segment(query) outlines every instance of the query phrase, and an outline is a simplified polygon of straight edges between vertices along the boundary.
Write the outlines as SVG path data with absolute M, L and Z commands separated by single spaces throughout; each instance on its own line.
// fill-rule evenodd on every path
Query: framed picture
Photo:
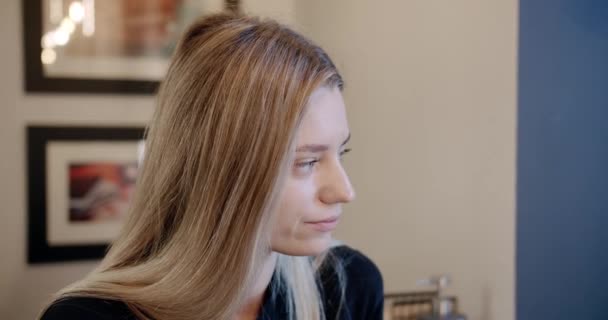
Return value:
M 27 92 L 63 92 L 149 94 L 154 93 L 168 66 L 169 60 L 180 35 L 191 22 L 201 15 L 210 11 L 208 1 L 192 0 L 23 0 L 24 39 L 25 49 L 25 87 Z M 239 0 L 220 0 L 226 10 L 239 11 Z
M 48 127 L 32 126 L 27 128 L 28 198 L 28 263 L 34 263 L 101 258 L 105 253 L 108 244 L 117 236 L 132 198 L 139 163 L 143 154 L 143 145 L 144 129 L 132 127 Z

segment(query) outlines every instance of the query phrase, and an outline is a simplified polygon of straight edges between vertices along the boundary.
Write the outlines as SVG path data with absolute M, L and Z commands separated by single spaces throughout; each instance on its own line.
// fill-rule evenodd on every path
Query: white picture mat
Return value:
M 46 214 L 47 224 L 47 240 L 50 245 L 85 245 L 110 243 L 118 234 L 123 221 L 84 223 L 69 223 L 69 165 L 75 163 L 94 163 L 105 162 L 123 164 L 137 162 L 138 158 L 138 142 L 119 141 L 115 142 L 97 141 L 75 142 L 52 141 L 46 144 L 47 159 L 46 168 L 46 182 L 47 210 Z
M 167 70 L 169 62 L 168 58 L 152 57 L 72 57 L 58 56 L 57 61 L 49 65 L 44 65 L 44 72 L 47 77 L 67 77 L 72 78 L 95 79 L 146 80 L 153 81 L 158 81 L 163 78 Z

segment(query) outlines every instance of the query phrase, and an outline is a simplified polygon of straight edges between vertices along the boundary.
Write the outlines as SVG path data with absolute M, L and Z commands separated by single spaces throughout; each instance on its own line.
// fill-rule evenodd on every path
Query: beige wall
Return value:
M 4 1 L 0 16 L 0 42 L 3 48 L 0 54 L 0 143 L 1 157 L 0 166 L 0 319 L 22 320 L 34 318 L 42 304 L 52 292 L 81 277 L 93 267 L 94 262 L 27 266 L 26 261 L 26 233 L 25 128 L 26 124 L 84 124 L 99 125 L 144 124 L 151 114 L 153 103 L 152 97 L 127 97 L 119 96 L 43 94 L 27 95 L 23 94 L 23 54 L 21 8 L 21 1 Z
M 383 271 L 387 291 L 412 289 L 416 279 L 438 272 L 450 272 L 456 280 L 452 292 L 457 293 L 471 319 L 514 320 L 514 234 L 516 1 L 434 1 L 422 0 L 400 1 L 292 1 L 244 0 L 246 11 L 277 17 L 284 22 L 297 24 L 298 28 L 326 47 L 342 70 L 347 82 L 345 96 L 348 104 L 354 152 L 346 161 L 358 194 L 358 200 L 346 209 L 347 216 L 339 230 L 339 237 L 370 255 Z M 32 319 L 48 295 L 68 283 L 81 277 L 93 267 L 94 262 L 35 266 L 26 266 L 25 128 L 26 124 L 144 124 L 152 113 L 153 99 L 149 97 L 24 94 L 22 90 L 22 54 L 20 1 L 7 1 L 1 12 L 0 41 L 3 45 L 0 62 L 0 148 L 3 158 L 0 162 L 0 258 L 0 319 Z
M 242 4 L 243 11 L 250 14 L 258 15 L 262 17 L 270 17 L 281 22 L 290 25 L 294 25 L 296 18 L 295 6 L 296 0 L 246 0 L 241 2 Z
M 346 79 L 345 95 L 351 127 L 353 151 L 346 162 L 358 196 L 358 200 L 345 210 L 346 216 L 339 228 L 338 237 L 369 254 L 383 271 L 386 291 L 415 289 L 416 280 L 435 273 L 450 273 L 455 280 L 451 292 L 458 295 L 470 319 L 491 320 L 514 320 L 515 168 L 516 101 L 516 55 L 517 1 L 464 0 L 460 1 L 411 0 L 407 1 L 314 0 L 296 2 L 297 21 L 304 31 L 329 51 Z

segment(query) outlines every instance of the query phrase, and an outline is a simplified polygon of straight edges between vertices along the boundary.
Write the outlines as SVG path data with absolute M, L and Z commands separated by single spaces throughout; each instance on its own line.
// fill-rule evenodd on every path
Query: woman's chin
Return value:
M 273 251 L 283 254 L 293 256 L 315 256 L 320 254 L 324 252 L 332 246 L 333 240 L 330 233 L 326 236 L 320 237 L 314 239 L 298 240 L 293 240 L 289 242 L 284 242 L 279 245 L 272 247 Z

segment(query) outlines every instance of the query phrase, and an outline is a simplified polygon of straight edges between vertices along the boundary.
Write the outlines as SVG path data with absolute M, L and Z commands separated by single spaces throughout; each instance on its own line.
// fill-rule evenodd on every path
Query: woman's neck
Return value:
M 253 287 L 246 300 L 243 306 L 239 311 L 235 319 L 242 320 L 256 319 L 261 309 L 263 302 L 265 293 L 271 281 L 275 268 L 277 260 L 277 253 L 271 251 L 265 260 L 265 261 Z

